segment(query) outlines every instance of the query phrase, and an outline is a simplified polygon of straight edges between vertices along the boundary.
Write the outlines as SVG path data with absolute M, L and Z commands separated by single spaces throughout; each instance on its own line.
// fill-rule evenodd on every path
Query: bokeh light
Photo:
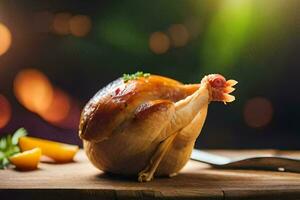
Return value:
M 15 78 L 14 83 L 14 91 L 17 98 L 22 105 L 26 107 L 30 111 L 38 113 L 42 113 L 47 110 L 50 105 L 52 101 L 53 95 L 53 89 L 50 82 L 46 76 L 41 72 L 37 70 L 33 69 L 25 69 L 27 70 L 20 71 Z
M 149 48 L 156 54 L 162 54 L 167 52 L 170 46 L 170 40 L 169 38 L 165 33 L 161 32 L 155 32 L 151 34 L 149 41 Z
M 251 33 L 255 32 L 256 26 L 253 24 L 255 16 L 253 16 L 253 1 L 246 0 L 242 1 L 234 0 L 229 0 L 225 1 L 220 1 L 219 9 L 217 11 L 209 25 L 205 31 L 203 42 L 201 49 L 201 58 L 202 67 L 208 70 L 213 71 L 217 71 L 220 73 L 225 73 L 230 67 L 234 66 L 237 60 L 240 53 L 251 37 Z
M 20 103 L 26 108 L 30 111 L 35 113 L 48 122 L 54 125 L 61 127 L 70 128 L 75 128 L 78 123 L 77 117 L 79 119 L 80 112 L 77 112 L 77 104 L 73 103 L 72 99 L 62 90 L 54 87 L 51 83 L 49 79 L 41 72 L 35 69 L 26 69 L 18 73 L 14 81 L 14 89 L 15 95 Z
M 251 127 L 256 128 L 263 127 L 270 123 L 272 119 L 273 113 L 273 107 L 271 102 L 267 99 L 263 97 L 256 97 L 247 101 L 245 105 L 244 112 L 244 118 L 247 125 Z
M 170 35 L 173 46 L 177 47 L 181 47 L 186 45 L 189 39 L 189 34 L 187 29 L 184 25 L 180 24 L 173 24 L 175 25 L 171 25 L 168 30 Z
M 2 128 L 6 126 L 9 121 L 11 117 L 11 106 L 9 102 L 6 98 L 6 97 L 0 94 L 0 128 Z
M 64 35 L 66 35 L 70 33 L 69 23 L 72 16 L 70 13 L 66 12 L 60 12 L 62 13 L 58 13 L 54 16 L 53 23 L 52 27 L 54 32 L 57 34 Z
M 46 121 L 54 123 L 58 123 L 61 122 L 67 117 L 70 110 L 70 100 L 67 94 L 66 94 L 61 90 L 56 88 L 54 91 L 52 100 L 49 106 L 44 112 L 40 113 L 40 114 Z
M 230 79 L 235 79 L 242 84 L 236 91 L 236 101 L 224 108 L 220 105 L 211 104 L 212 111 L 208 116 L 215 120 L 206 120 L 206 132 L 211 132 L 198 141 L 196 147 L 211 148 L 279 148 L 288 149 L 299 148 L 300 129 L 297 125 L 297 118 L 299 98 L 294 91 L 300 90 L 297 76 L 300 72 L 300 61 L 295 56 L 299 48 L 297 44 L 299 39 L 297 27 L 299 19 L 298 1 L 287 1 L 228 0 L 224 1 L 180 1 L 173 3 L 166 1 L 152 2 L 130 1 L 125 2 L 101 1 L 41 1 L 37 3 L 29 2 L 17 4 L 13 1 L 0 1 L 0 93 L 8 100 L 11 110 L 11 119 L 7 122 L 6 110 L 0 110 L 0 135 L 11 132 L 21 126 L 26 128 L 34 136 L 81 144 L 76 134 L 80 113 L 86 103 L 96 91 L 124 73 L 133 73 L 140 71 L 166 76 L 187 84 L 197 84 L 203 76 L 212 73 L 219 73 Z M 24 86 L 13 87 L 16 75 L 30 66 L 44 75 L 43 83 L 27 87 L 36 78 L 26 78 Z M 268 102 L 266 108 L 259 109 L 252 98 L 262 96 Z M 219 137 L 221 142 L 215 142 L 215 137 Z M 225 117 L 224 112 L 232 113 Z M 258 137 L 254 133 L 260 134 L 267 133 Z M 44 90 L 37 94 L 36 90 Z M 243 138 L 238 134 L 243 132 Z M 271 140 L 263 142 L 266 138 Z
M 86 36 L 90 31 L 92 26 L 91 18 L 85 15 L 74 15 L 70 20 L 70 25 L 69 23 L 70 28 L 70 32 L 75 36 L 80 37 Z
M 11 45 L 12 39 L 11 33 L 8 28 L 4 24 L 0 23 L 0 56 L 7 52 L 7 51 Z
M 63 128 L 73 129 L 77 129 L 78 127 L 79 122 L 81 113 L 81 109 L 77 101 L 73 99 L 72 101 L 69 101 L 69 111 L 67 115 L 63 120 L 55 124 Z

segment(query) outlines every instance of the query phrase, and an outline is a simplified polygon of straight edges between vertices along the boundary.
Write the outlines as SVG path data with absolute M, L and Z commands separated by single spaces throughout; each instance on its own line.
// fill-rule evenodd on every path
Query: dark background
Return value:
M 226 0 L 222 1 L 212 0 L 187 0 L 173 1 L 169 0 L 151 1 L 118 1 L 74 0 L 70 1 L 30 0 L 23 1 L 11 0 L 1 0 L 0 5 L 0 22 L 10 30 L 12 37 L 12 44 L 5 54 L 0 55 L 0 92 L 6 103 L 0 102 L 0 120 L 10 113 L 9 121 L 1 124 L 0 135 L 11 133 L 19 127 L 25 127 L 31 135 L 71 143 L 82 144 L 77 135 L 80 110 L 89 99 L 103 86 L 125 73 L 141 71 L 164 75 L 186 83 L 198 83 L 205 74 L 220 73 L 225 76 L 239 81 L 235 95 L 237 100 L 226 106 L 220 103 L 211 103 L 207 120 L 201 135 L 196 143 L 198 148 L 265 148 L 300 149 L 299 114 L 300 110 L 299 57 L 299 0 Z M 67 98 L 70 108 L 65 118 L 54 122 L 49 120 L 40 113 L 23 104 L 17 97 L 14 87 L 14 81 L 18 73 L 32 68 L 45 75 L 53 87 L 59 88 Z M 89 31 L 79 37 L 68 29 L 69 20 L 78 14 L 90 20 L 91 26 Z M 66 28 L 65 32 L 60 32 L 54 24 L 54 20 L 58 20 L 59 28 Z M 60 22 L 59 15 L 69 16 L 67 20 Z M 30 97 L 34 97 L 33 90 L 30 88 L 26 90 Z M 55 106 L 51 112 L 60 112 Z M 155 39 L 155 32 L 160 32 Z M 151 47 L 151 37 L 154 42 Z M 161 48 L 163 52 L 156 51 Z

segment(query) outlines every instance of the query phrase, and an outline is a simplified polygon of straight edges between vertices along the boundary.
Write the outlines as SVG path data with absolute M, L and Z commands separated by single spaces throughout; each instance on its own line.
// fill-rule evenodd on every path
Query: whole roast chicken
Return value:
M 235 90 L 232 86 L 238 83 L 234 80 L 227 80 L 219 74 L 212 74 L 204 77 L 200 84 L 183 84 L 175 80 L 161 76 L 146 74 L 139 72 L 132 75 L 127 75 L 112 82 L 98 92 L 86 105 L 82 112 L 79 129 L 79 135 L 83 142 L 85 151 L 88 157 L 95 167 L 106 172 L 123 175 L 137 176 L 139 182 L 152 180 L 154 176 L 174 176 L 182 169 L 189 159 L 196 140 L 200 133 L 206 117 L 209 103 L 213 101 L 230 102 L 235 100 L 234 96 L 228 94 Z

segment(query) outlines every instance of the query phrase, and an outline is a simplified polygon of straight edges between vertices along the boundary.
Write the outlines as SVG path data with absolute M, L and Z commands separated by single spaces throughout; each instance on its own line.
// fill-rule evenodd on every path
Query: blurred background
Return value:
M 263 148 L 300 149 L 300 125 L 299 42 L 299 0 L 202 0 L 196 1 L 190 0 L 130 1 L 62 0 L 58 1 L 48 0 L 39 1 L 35 0 L 20 1 L 14 0 L 0 0 L 0 136 L 10 133 L 23 126 L 29 131 L 30 135 L 75 144 L 82 144 L 77 134 L 80 112 L 86 102 L 102 87 L 123 74 L 141 71 L 167 76 L 185 83 L 198 83 L 206 73 L 222 73 L 225 77 L 239 80 L 235 94 L 237 101 L 226 106 L 220 103 L 211 103 L 205 126 L 197 142 L 197 148 Z

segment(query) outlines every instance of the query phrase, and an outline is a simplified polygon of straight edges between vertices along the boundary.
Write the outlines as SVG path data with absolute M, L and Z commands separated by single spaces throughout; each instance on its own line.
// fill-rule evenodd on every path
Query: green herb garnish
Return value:
M 19 138 L 23 136 L 27 135 L 27 131 L 23 128 L 19 128 L 13 135 L 7 135 L 6 137 L 2 137 L 0 140 L 0 169 L 2 169 L 6 168 L 9 164 L 9 157 L 10 157 L 20 152 L 20 149 L 18 145 Z
M 144 77 L 146 78 L 150 76 L 152 74 L 148 73 L 145 73 L 141 71 L 139 71 L 133 74 L 123 74 L 123 79 L 125 83 L 129 81 L 130 80 L 135 80 L 139 78 L 140 77 Z

